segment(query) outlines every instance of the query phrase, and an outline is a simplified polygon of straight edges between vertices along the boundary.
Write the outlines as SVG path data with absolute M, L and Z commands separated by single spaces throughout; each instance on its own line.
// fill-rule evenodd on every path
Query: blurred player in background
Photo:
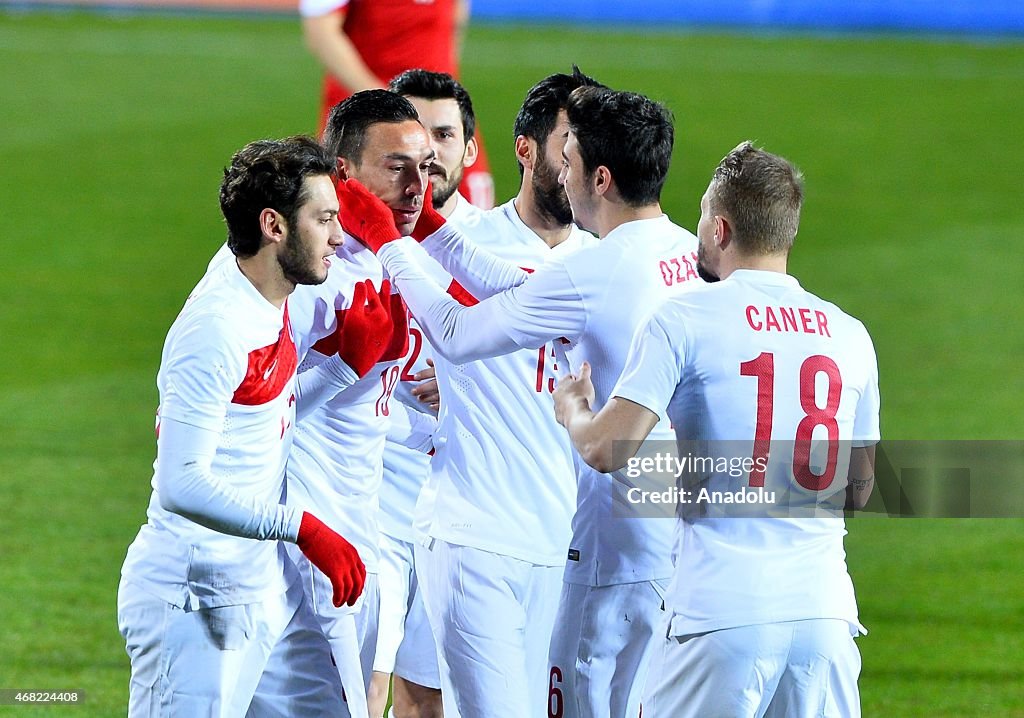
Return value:
M 546 264 L 531 274 L 459 237 L 441 243 L 431 238 L 422 245 L 408 240 L 385 242 L 377 252 L 439 354 L 455 364 L 566 339 L 569 363 L 578 368 L 586 358 L 593 365 L 599 405 L 605 401 L 625 365 L 630 338 L 655 305 L 699 282 L 695 269 L 696 238 L 665 216 L 658 202 L 671 162 L 674 133 L 670 112 L 642 95 L 586 86 L 573 92 L 567 103 L 568 131 L 559 181 L 563 184 L 574 221 L 598 234 L 599 243 Z M 563 715 L 611 715 L 637 715 L 655 625 L 659 620 L 665 583 L 672 574 L 672 522 L 668 519 L 633 520 L 626 498 L 632 483 L 624 473 L 605 474 L 581 465 L 577 508 L 573 517 L 559 613 L 551 646 L 549 709 Z M 423 278 L 418 258 L 426 248 L 463 284 L 504 291 L 471 307 L 456 306 Z M 348 221 L 348 192 L 340 194 L 343 224 Z M 671 437 L 666 420 L 657 431 Z
M 394 718 L 441 716 L 442 708 L 436 646 L 427 618 L 415 570 L 414 544 L 425 532 L 414 527 L 414 509 L 430 470 L 429 456 L 390 440 L 385 443 L 383 480 L 380 493 L 380 620 L 368 702 L 371 718 L 382 716 L 393 672 L 392 711 Z M 420 120 L 429 133 L 436 154 L 428 172 L 432 185 L 432 206 L 448 220 L 459 224 L 480 211 L 457 192 L 465 168 L 476 161 L 475 116 L 471 100 L 465 89 L 448 74 L 416 69 L 406 71 L 391 81 L 389 89 L 407 98 L 415 107 Z M 409 349 L 399 362 L 401 372 L 392 397 L 415 409 L 437 413 L 439 399 L 432 361 L 433 351 L 414 320 L 409 321 Z M 435 263 L 436 279 L 444 286 L 450 285 L 450 277 Z
M 532 274 L 444 227 L 422 243 L 400 238 L 396 228 L 365 232 L 440 356 L 456 364 L 556 342 L 555 349 L 567 344 L 569 362 L 578 367 L 585 358 L 594 365 L 599 401 L 606 400 L 625 363 L 629 338 L 658 304 L 696 282 L 696 238 L 664 216 L 658 200 L 669 168 L 673 143 L 672 118 L 665 108 L 643 96 L 586 86 L 573 91 L 565 107 L 568 126 L 559 181 L 563 184 L 574 222 L 600 236 L 601 242 L 552 259 Z M 550 709 L 560 715 L 612 715 L 637 714 L 655 626 L 661 616 L 663 584 L 671 574 L 672 521 L 634 521 L 624 500 L 631 483 L 624 474 L 607 475 L 582 465 L 578 478 L 578 497 L 551 651 L 552 663 L 547 680 Z M 425 249 L 476 296 L 494 295 L 471 307 L 460 307 L 435 288 L 419 267 Z M 343 225 L 349 222 L 350 205 L 365 208 L 358 185 L 348 183 L 340 189 Z M 537 423 L 512 433 L 520 441 L 545 424 Z M 473 510 L 462 510 L 449 520 L 466 522 Z M 661 431 L 669 436 L 666 420 Z M 550 492 L 553 479 L 543 485 Z
M 546 716 L 547 652 L 557 604 L 575 500 L 575 468 L 567 438 L 554 421 L 551 397 L 555 364 L 550 344 L 459 365 L 438 359 L 438 378 L 444 400 L 431 467 L 438 491 L 428 514 L 429 548 L 416 546 L 416 563 L 431 625 L 439 644 L 445 715 L 514 717 Z M 572 90 L 595 82 L 576 70 L 573 75 L 555 74 L 530 89 L 515 122 L 515 150 L 523 173 L 519 195 L 500 207 L 462 222 L 458 228 L 516 267 L 536 268 L 595 239 L 571 225 L 571 212 L 557 177 L 561 150 L 568 131 L 564 107 Z M 416 235 L 444 226 L 425 241 L 442 243 L 455 224 L 426 209 Z M 492 292 L 483 285 L 466 285 L 462 301 L 471 304 Z
M 352 716 L 366 715 L 366 695 L 375 647 L 379 598 L 377 578 L 379 560 L 378 503 L 385 438 L 389 433 L 416 448 L 427 450 L 435 422 L 432 417 L 392 405 L 391 396 L 399 377 L 398 359 L 405 353 L 408 336 L 405 307 L 398 296 L 391 296 L 389 320 L 395 334 L 387 347 L 359 370 L 362 379 L 299 422 L 288 464 L 288 505 L 315 508 L 324 513 L 357 548 L 367 570 L 366 589 L 354 608 L 333 606 L 324 577 L 299 556 L 294 557 L 304 575 L 308 597 L 331 644 Z M 326 150 L 336 159 L 339 177 L 358 177 L 386 204 L 394 222 L 410 233 L 419 215 L 434 151 L 411 103 L 388 90 L 368 90 L 349 97 L 332 110 L 325 137 Z M 359 242 L 350 240 L 341 248 L 324 284 L 296 293 L 293 303 L 293 323 L 309 336 L 300 346 L 315 342 L 300 363 L 300 373 L 316 367 L 337 350 L 335 328 L 347 325 L 352 307 L 358 304 L 358 288 L 368 283 L 379 287 L 384 280 L 380 262 Z
M 353 93 L 364 89 L 384 88 L 391 79 L 408 69 L 421 68 L 458 77 L 462 35 L 469 20 L 469 0 L 300 0 L 299 7 L 304 35 L 308 46 L 325 70 L 320 125 L 325 128 L 330 108 Z M 478 130 L 475 137 L 479 155 L 478 161 L 466 172 L 462 185 L 462 194 L 474 205 L 488 210 L 494 203 L 494 185 Z
M 355 602 L 366 574 L 354 547 L 310 513 L 281 505 L 285 466 L 296 418 L 356 379 L 354 371 L 335 353 L 317 370 L 296 381 L 297 352 L 290 325 L 288 300 L 296 286 L 321 284 L 342 238 L 333 178 L 334 162 L 313 139 L 297 138 L 252 143 L 235 154 L 221 184 L 220 197 L 232 260 L 214 263 L 191 294 L 167 336 L 157 380 L 159 392 L 157 457 L 147 521 L 128 550 L 118 594 L 118 620 L 131 662 L 129 716 L 242 716 L 248 709 L 257 715 L 326 715 L 341 710 L 338 678 L 330 667 L 330 651 L 311 613 L 304 607 L 298 575 L 279 542 L 291 542 L 330 579 L 334 603 Z M 344 335 L 348 345 L 373 344 L 375 335 Z
M 602 470 L 618 469 L 634 454 L 667 407 L 680 446 L 702 446 L 712 456 L 727 456 L 739 442 L 743 458 L 760 457 L 771 462 L 737 479 L 715 473 L 706 478 L 711 489 L 761 487 L 789 497 L 790 506 L 767 507 L 760 516 L 725 513 L 706 506 L 696 513 L 681 503 L 676 568 L 668 599 L 670 619 L 659 678 L 643 715 L 695 718 L 749 716 L 849 718 L 860 714 L 857 686 L 861 658 L 852 637 L 862 632 L 843 548 L 845 529 L 841 514 L 828 518 L 787 518 L 787 512 L 845 491 L 850 506 L 864 506 L 873 482 L 874 444 L 879 440 L 877 365 L 871 339 L 860 322 L 808 292 L 787 271 L 788 256 L 796 235 L 803 196 L 802 176 L 788 161 L 744 142 L 722 159 L 701 202 L 699 260 L 705 272 L 722 280 L 665 302 L 635 337 L 629 361 L 608 402 L 596 413 L 588 366 L 560 384 L 555 396 L 560 416 L 584 459 Z

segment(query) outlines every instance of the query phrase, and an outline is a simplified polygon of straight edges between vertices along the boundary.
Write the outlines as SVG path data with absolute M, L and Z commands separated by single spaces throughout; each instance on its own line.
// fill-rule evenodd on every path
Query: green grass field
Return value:
M 215 198 L 221 170 L 233 151 L 252 139 L 314 130 L 319 72 L 304 50 L 295 20 L 29 14 L 0 14 L 0 201 L 4 207 L 0 312 L 0 688 L 82 690 L 87 698 L 78 708 L 0 707 L 0 715 L 123 715 L 129 667 L 115 623 L 115 592 L 124 551 L 144 518 L 154 446 L 155 376 L 164 333 L 224 235 Z M 525 91 L 536 79 L 575 63 L 612 86 L 644 92 L 669 104 L 677 119 L 677 151 L 663 206 L 678 223 L 695 227 L 700 195 L 719 157 L 747 137 L 798 162 L 807 176 L 807 203 L 792 267 L 803 283 L 863 319 L 874 336 L 880 361 L 884 437 L 910 439 L 1024 439 L 1024 334 L 1020 318 L 1024 297 L 1021 119 L 1024 115 L 1024 45 L 892 38 L 783 37 L 474 26 L 467 39 L 464 82 L 473 94 L 503 200 L 513 193 L 517 179 L 511 152 L 511 121 Z M 851 522 L 848 549 L 868 636 L 861 640 L 865 716 L 1024 716 L 1024 522 L 1016 520 L 864 520 Z

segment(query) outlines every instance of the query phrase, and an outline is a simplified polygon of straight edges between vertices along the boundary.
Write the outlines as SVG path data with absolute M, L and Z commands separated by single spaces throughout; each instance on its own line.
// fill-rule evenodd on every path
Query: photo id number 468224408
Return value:
M 32 690 L 10 689 L 0 689 L 0 705 L 41 704 L 76 704 L 81 702 L 84 696 L 82 691 L 72 690 Z

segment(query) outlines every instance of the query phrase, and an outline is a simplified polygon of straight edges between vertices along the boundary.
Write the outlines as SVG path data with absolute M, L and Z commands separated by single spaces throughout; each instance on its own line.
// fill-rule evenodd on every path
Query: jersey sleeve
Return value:
M 880 424 L 879 420 L 880 406 L 880 398 L 878 382 L 878 371 L 876 354 L 870 337 L 864 329 L 866 352 L 870 357 L 867 361 L 868 365 L 868 374 L 864 390 L 859 398 L 854 419 L 853 438 L 853 446 L 858 447 L 870 446 L 880 441 Z
M 611 395 L 632 401 L 659 415 L 663 416 L 681 379 L 682 355 L 685 351 L 681 337 L 671 338 L 659 317 L 655 314 L 634 335 L 625 367 Z
M 299 0 L 299 13 L 301 17 L 316 17 L 325 15 L 346 8 L 350 0 Z
M 294 539 L 300 517 L 294 510 L 250 498 L 225 483 L 212 473 L 211 469 L 223 432 L 224 420 L 234 392 L 245 376 L 247 352 L 240 342 L 232 341 L 235 335 L 226 319 L 209 315 L 197 315 L 180 327 L 164 355 L 156 477 L 157 492 L 162 506 L 199 524 L 223 533 L 257 539 Z
M 450 223 L 446 223 L 440 229 L 423 241 L 421 246 L 464 288 L 477 299 L 481 300 L 522 283 L 530 275 L 515 263 L 497 256 L 468 239 Z
M 427 257 L 422 248 L 411 238 L 385 244 L 378 255 L 436 352 L 455 364 L 506 354 L 521 348 L 538 348 L 553 338 L 576 336 L 582 324 L 582 302 L 572 287 L 560 284 L 555 265 L 546 265 L 519 286 L 467 308 L 454 300 L 425 273 L 419 262 Z
M 167 418 L 219 433 L 222 427 L 227 408 L 235 391 L 245 377 L 248 352 L 239 342 L 232 341 L 234 334 L 227 320 L 217 316 L 198 315 L 185 321 L 165 351 L 162 361 L 163 376 L 159 412 L 161 419 Z
M 164 417 L 161 422 L 158 444 L 158 460 L 156 468 L 156 487 L 161 506 L 166 510 L 183 516 L 203 526 L 222 533 L 260 540 L 296 540 L 302 512 L 281 504 L 263 502 L 247 496 L 220 480 L 210 469 L 220 441 L 221 433 L 202 428 Z

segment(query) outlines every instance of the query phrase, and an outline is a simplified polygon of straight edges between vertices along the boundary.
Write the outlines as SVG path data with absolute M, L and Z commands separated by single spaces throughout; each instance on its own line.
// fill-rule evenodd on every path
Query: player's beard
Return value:
M 432 191 L 431 202 L 434 209 L 440 209 L 451 197 L 457 190 L 462 181 L 464 169 L 461 163 L 456 170 L 450 175 L 441 165 L 436 166 L 440 173 L 430 175 Z
M 707 266 L 707 258 L 703 243 L 699 241 L 698 246 L 697 274 L 704 282 L 712 283 L 720 281 L 720 277 L 713 273 Z
M 536 204 L 541 214 L 550 218 L 562 226 L 568 226 L 573 220 L 573 213 L 563 186 L 558 181 L 558 172 L 543 158 L 534 168 L 532 176 L 532 188 Z M 540 151 L 543 155 L 543 147 Z
M 323 283 L 326 279 L 326 271 L 323 267 L 322 258 L 314 251 L 312 242 L 307 241 L 301 230 L 297 228 L 296 232 L 288 236 L 284 243 L 283 251 L 278 255 L 279 266 L 285 278 L 296 285 L 315 285 Z

